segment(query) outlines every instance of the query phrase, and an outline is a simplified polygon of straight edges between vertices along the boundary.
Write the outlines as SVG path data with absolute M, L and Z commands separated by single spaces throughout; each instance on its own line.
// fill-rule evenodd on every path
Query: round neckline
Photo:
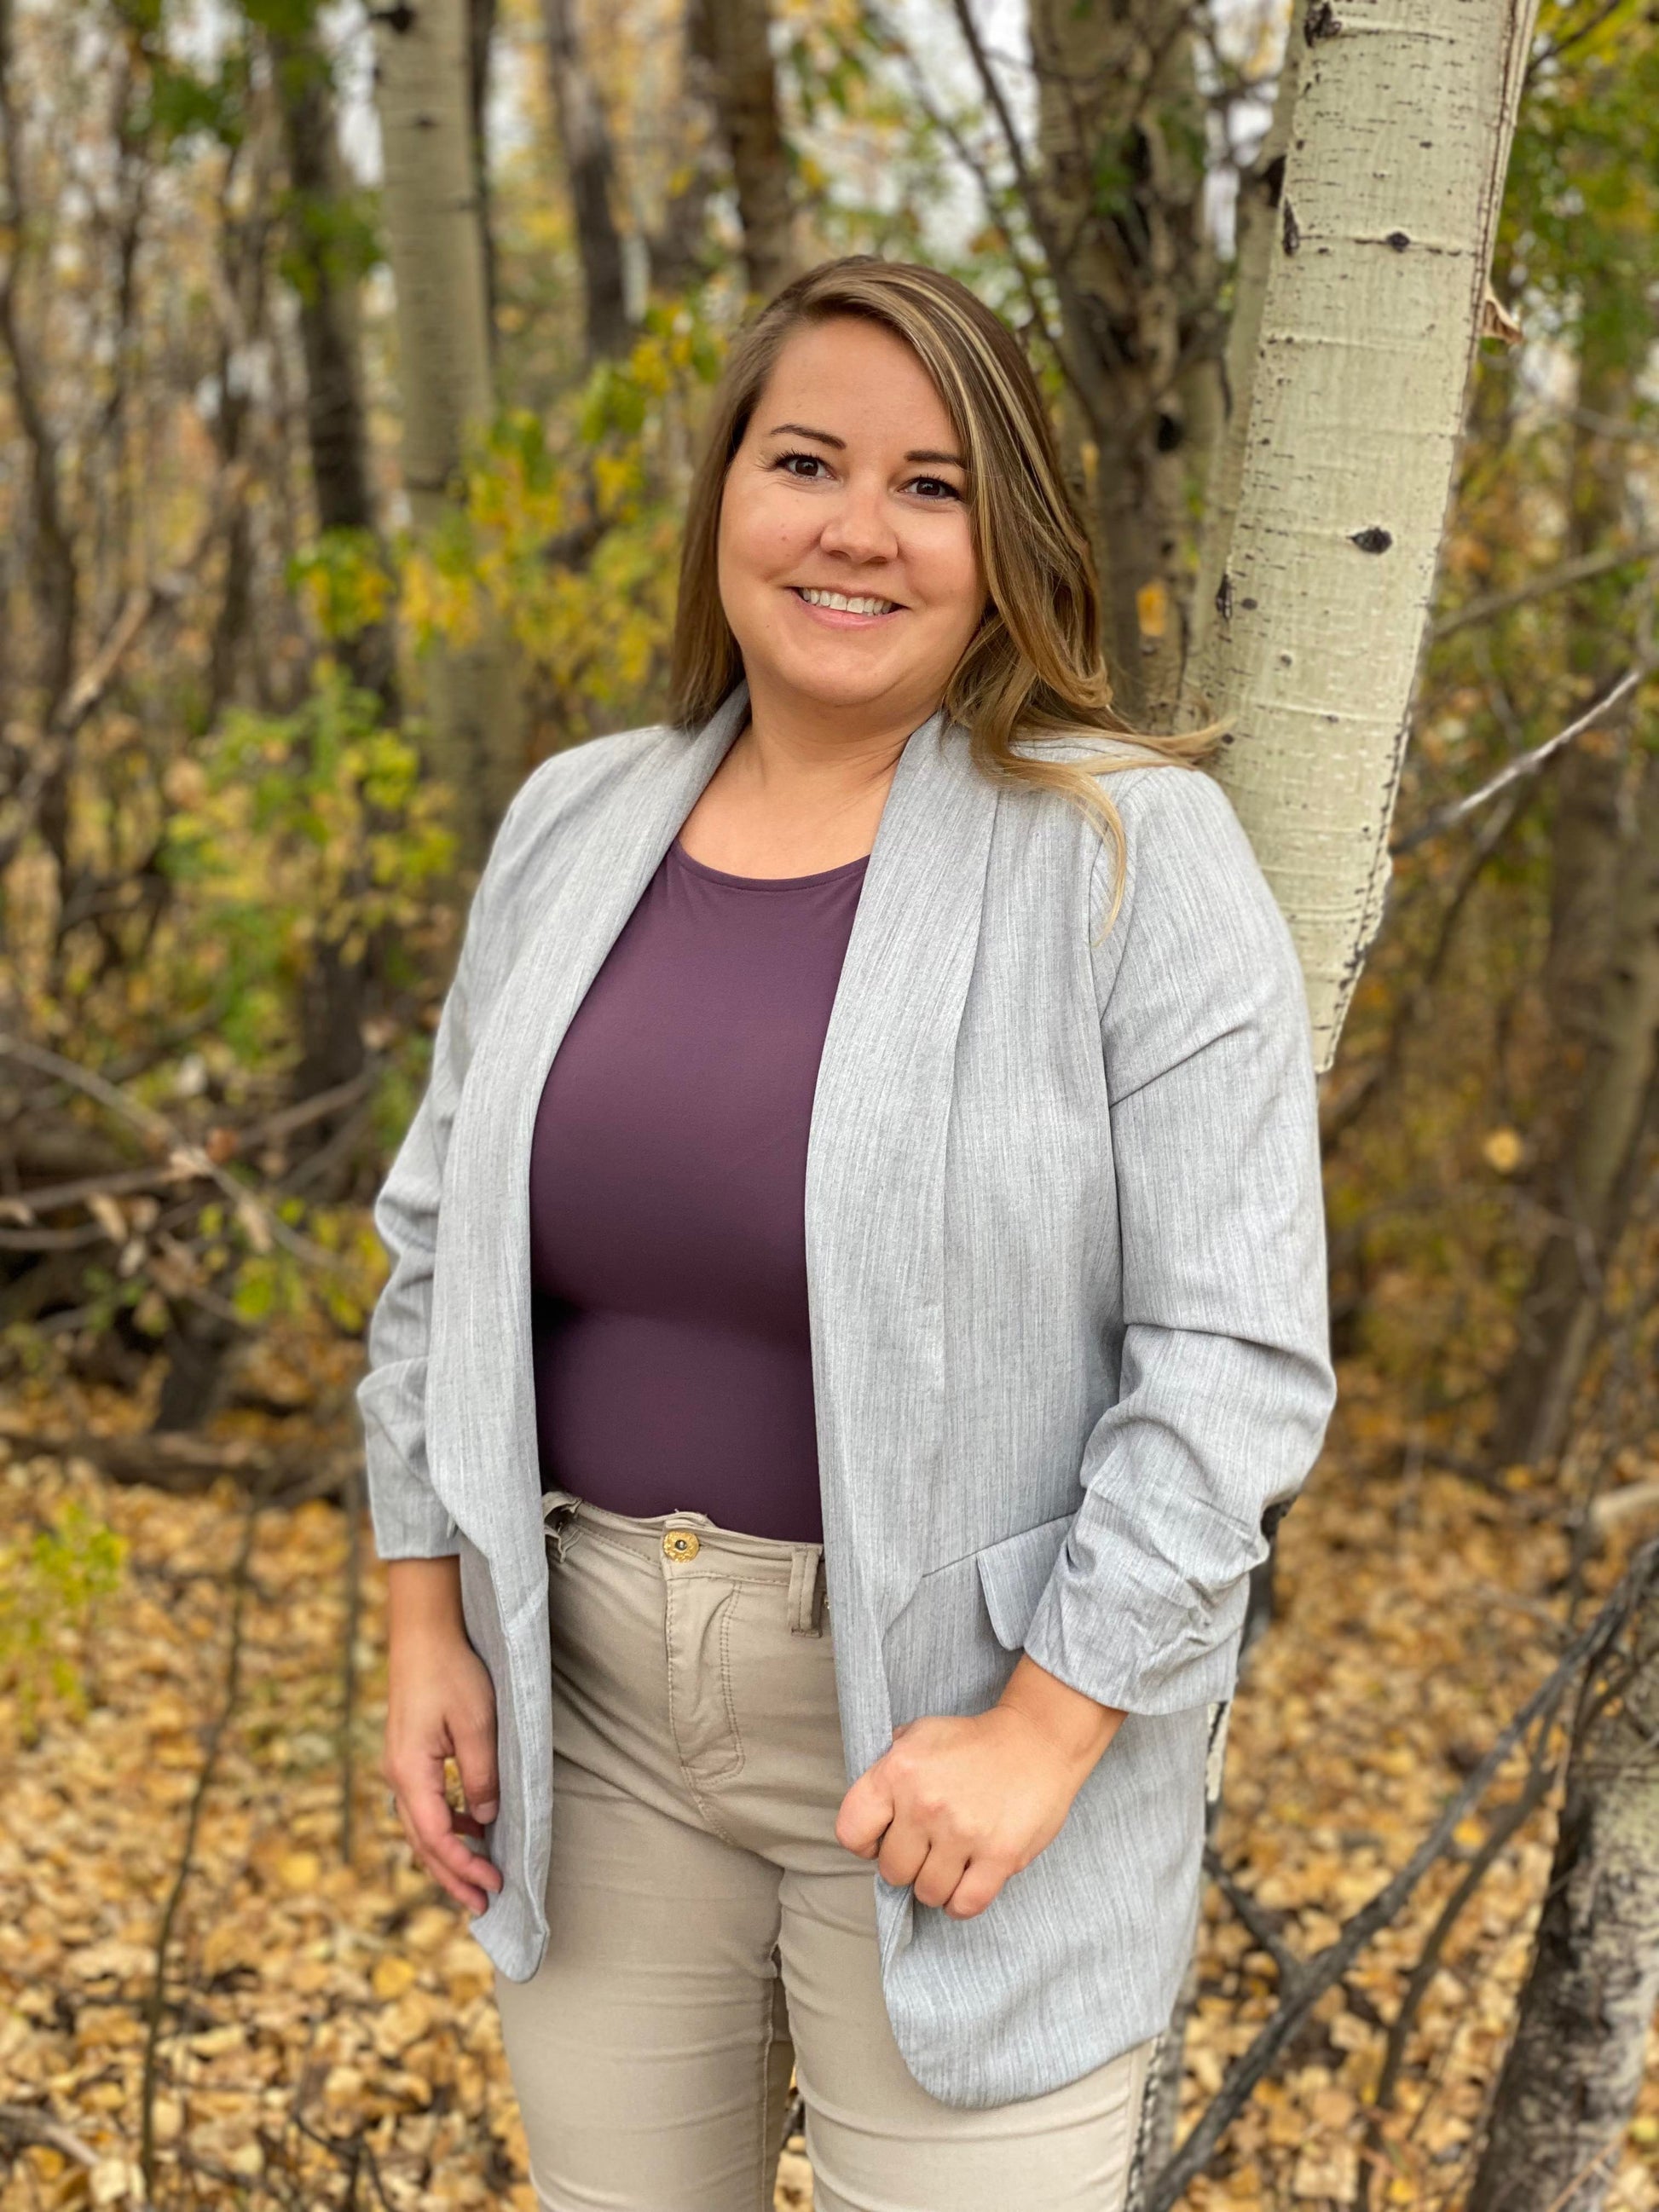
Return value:
M 866 867 L 869 857 L 868 854 L 834 867 L 808 874 L 781 878 L 761 878 L 735 874 L 712 867 L 689 854 L 677 835 L 668 850 L 678 864 L 713 882 L 744 889 L 763 891 L 789 890 L 833 883 Z

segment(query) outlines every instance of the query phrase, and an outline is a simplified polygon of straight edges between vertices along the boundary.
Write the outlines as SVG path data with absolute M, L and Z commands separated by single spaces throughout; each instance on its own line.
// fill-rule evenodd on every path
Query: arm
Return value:
M 1251 1569 L 1266 1553 L 1262 1512 L 1293 1495 L 1316 1458 L 1335 1390 L 1328 1358 L 1323 1220 L 1311 1050 L 1301 974 L 1287 928 L 1226 798 L 1207 776 L 1154 769 L 1124 814 L 1132 864 L 1102 1024 L 1120 1213 L 1126 1328 L 1119 1399 L 1090 1433 L 1080 1472 L 1083 1501 L 1001 1700 L 987 1715 L 913 1722 L 846 1795 L 836 1826 L 841 1842 L 953 1917 L 972 1917 L 1050 1842 L 1127 1711 L 1166 1713 L 1228 1693 Z M 1090 913 L 1100 913 L 1104 887 L 1096 880 Z
M 377 1198 L 374 1220 L 392 1263 L 368 1329 L 368 1365 L 356 1393 L 365 1434 L 368 1483 L 377 1552 L 388 1564 L 388 1701 L 382 1769 L 414 1854 L 447 1894 L 478 1913 L 502 1876 L 473 1845 L 499 1808 L 494 1686 L 465 1632 L 455 1524 L 431 1485 L 427 1461 L 426 1389 L 438 1212 L 450 1135 L 483 1005 L 479 981 L 489 915 L 527 783 L 504 819 L 473 902 L 454 978 L 443 1002 L 427 1089 Z M 453 1811 L 445 1790 L 445 1760 L 451 1757 L 459 1770 L 466 1810 Z
M 1325 1238 L 1312 1053 L 1302 975 L 1288 928 L 1224 793 L 1201 773 L 1149 769 L 1124 811 L 1131 856 L 1119 951 L 1101 1020 L 1119 1206 L 1125 1322 L 1120 1394 L 1091 1432 L 1082 1460 L 1080 1509 L 1025 1637 L 1025 1652 L 1059 1680 L 1103 1704 L 1156 1715 L 1226 1697 L 1231 1690 L 1250 1571 L 1267 1554 L 1263 1513 L 1292 1498 L 1316 1458 L 1336 1390 L 1329 1355 Z

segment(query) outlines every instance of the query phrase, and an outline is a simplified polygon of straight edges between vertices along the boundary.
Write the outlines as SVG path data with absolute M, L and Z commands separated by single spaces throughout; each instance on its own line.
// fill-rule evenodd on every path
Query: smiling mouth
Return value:
M 867 617 L 878 617 L 902 611 L 901 604 L 872 595 L 849 595 L 813 587 L 791 586 L 792 591 L 807 604 L 830 611 Z

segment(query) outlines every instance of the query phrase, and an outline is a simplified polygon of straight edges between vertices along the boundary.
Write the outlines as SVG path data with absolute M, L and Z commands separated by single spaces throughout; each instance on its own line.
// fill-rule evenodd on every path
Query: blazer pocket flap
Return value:
M 1021 1648 L 1038 1603 L 1075 1517 L 1068 1513 L 1019 1533 L 979 1552 L 976 1556 L 981 1588 L 991 1623 L 1000 1643 L 1012 1651 Z

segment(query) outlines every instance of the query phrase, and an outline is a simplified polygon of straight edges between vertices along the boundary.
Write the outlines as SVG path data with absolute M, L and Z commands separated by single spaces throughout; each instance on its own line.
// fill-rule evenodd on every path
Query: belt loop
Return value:
M 822 1566 L 822 1547 L 810 1543 L 793 1546 L 788 1606 L 790 1632 L 816 1637 L 821 1635 Z

